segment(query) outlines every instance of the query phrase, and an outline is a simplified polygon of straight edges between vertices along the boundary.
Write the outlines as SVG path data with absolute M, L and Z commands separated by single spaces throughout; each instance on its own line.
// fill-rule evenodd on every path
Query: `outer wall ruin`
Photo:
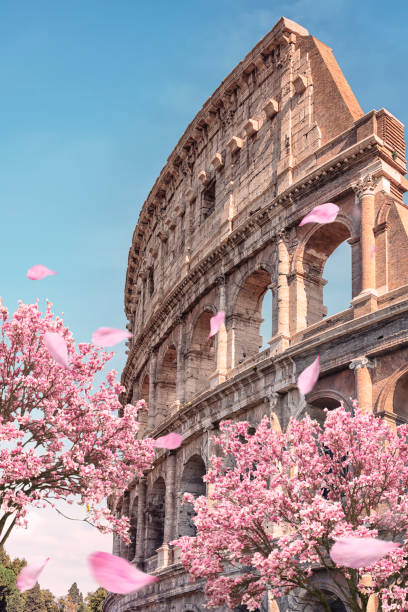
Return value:
M 128 391 L 125 403 L 144 398 L 150 407 L 140 435 L 161 436 L 173 430 L 183 434 L 183 445 L 176 451 L 157 451 L 155 466 L 142 481 L 133 481 L 123 499 L 110 501 L 118 515 L 130 515 L 132 543 L 129 547 L 115 537 L 113 550 L 147 572 L 157 574 L 160 580 L 139 592 L 125 596 L 109 594 L 103 612 L 196 612 L 205 610 L 202 582 L 191 583 L 169 542 L 179 535 L 193 535 L 192 508 L 179 504 L 185 490 L 197 496 L 206 492 L 202 478 L 214 449 L 211 436 L 217 434 L 220 421 L 227 418 L 248 420 L 254 427 L 265 413 L 271 416 L 275 427 L 285 429 L 291 416 L 307 413 L 318 419 L 324 419 L 323 407 L 332 408 L 356 396 L 360 405 L 384 416 L 391 423 L 407 422 L 406 392 L 408 385 L 408 209 L 401 198 L 407 189 L 403 125 L 385 109 L 362 112 L 330 49 L 293 21 L 282 18 L 220 85 L 188 127 L 167 162 L 143 206 L 130 248 L 125 293 L 125 308 L 133 335 L 122 380 Z M 328 318 L 323 300 L 324 270 L 326 259 L 346 240 L 352 252 L 351 307 Z M 316 205 L 334 201 L 341 209 L 334 224 L 298 226 L 301 219 Z M 297 392 L 296 377 L 319 353 L 322 373 L 316 386 L 305 399 Z M 272 336 L 266 349 L 260 350 L 261 299 L 269 289 L 272 293 Z M 262 610 L 309 611 L 318 609 L 299 598 L 288 597 L 278 603 L 264 600 Z M 218 309 L 226 312 L 226 328 L 209 341 L 209 320 Z M 333 595 L 333 610 L 346 610 L 328 577 L 317 572 L 316 577 Z

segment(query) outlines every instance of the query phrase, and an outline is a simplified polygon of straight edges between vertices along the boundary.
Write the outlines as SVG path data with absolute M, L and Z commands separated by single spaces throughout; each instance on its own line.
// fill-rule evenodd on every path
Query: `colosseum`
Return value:
M 408 388 L 408 210 L 402 199 L 407 188 L 403 124 L 384 108 L 364 114 L 329 48 L 311 35 L 305 28 L 283 17 L 223 81 L 195 117 L 175 147 L 142 208 L 130 247 L 125 292 L 125 308 L 132 336 L 122 380 L 127 390 L 127 403 L 144 398 L 150 406 L 140 434 L 158 437 L 175 430 L 183 435 L 182 447 L 174 451 L 158 450 L 154 467 L 143 480 L 134 480 L 114 510 L 131 517 L 131 546 L 114 538 L 113 551 L 160 580 L 129 596 L 110 594 L 104 602 L 103 612 L 198 612 L 206 609 L 202 582 L 191 582 L 170 542 L 179 535 L 194 535 L 191 507 L 180 505 L 182 494 L 206 495 L 203 479 L 221 419 L 247 420 L 255 426 L 264 414 L 270 415 L 275 427 L 285 429 L 291 417 L 308 413 L 321 420 L 323 407 L 333 408 L 355 396 L 363 408 L 372 409 L 390 422 L 408 422 L 406 399 Z M 346 309 L 328 317 L 323 301 L 324 271 L 327 258 L 344 242 L 351 251 L 351 301 Z M 308 224 L 299 228 L 299 221 L 318 204 L 334 202 L 341 208 L 335 222 L 327 225 Z M 296 386 L 297 375 L 319 355 L 321 360 L 320 378 L 312 392 L 303 399 Z M 289 596 L 276 602 L 265 597 L 261 610 L 309 612 L 318 608 L 303 599 Z M 318 571 L 316 578 L 332 596 L 332 611 L 349 611 L 326 574 Z M 272 333 L 265 347 L 260 333 L 263 297 L 272 294 L 269 311 Z M 226 325 L 209 341 L 210 318 L 219 310 L 226 311 Z

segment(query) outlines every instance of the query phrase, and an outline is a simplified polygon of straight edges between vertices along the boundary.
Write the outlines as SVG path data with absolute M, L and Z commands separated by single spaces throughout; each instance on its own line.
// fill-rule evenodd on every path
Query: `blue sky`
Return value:
M 406 2 L 394 1 L 389 9 L 380 1 L 326 0 L 296 0 L 292 2 L 267 2 L 254 0 L 160 1 L 155 2 L 90 0 L 4 2 L 0 3 L 0 59 L 2 88 L 0 126 L 1 271 L 0 294 L 10 310 L 14 310 L 19 298 L 25 301 L 52 299 L 56 313 L 65 312 L 64 318 L 78 341 L 88 341 L 97 326 L 125 327 L 123 296 L 128 251 L 140 208 L 181 133 L 220 82 L 283 15 L 298 22 L 331 47 L 364 111 L 385 106 L 402 121 L 407 123 L 407 85 Z M 343 268 L 341 253 L 332 266 L 330 295 L 326 298 L 329 314 L 345 308 L 341 277 L 332 276 Z M 36 283 L 25 278 L 28 267 L 39 262 L 58 271 L 58 275 Z M 112 363 L 120 370 L 124 362 L 124 345 L 119 346 Z M 75 579 L 85 591 L 89 585 L 84 577 L 66 575 L 67 588 Z

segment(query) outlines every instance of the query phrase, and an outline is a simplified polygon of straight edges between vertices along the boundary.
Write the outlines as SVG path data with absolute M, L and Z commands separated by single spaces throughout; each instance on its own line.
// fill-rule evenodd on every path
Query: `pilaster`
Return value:
M 284 238 L 284 232 L 279 232 L 277 244 L 278 256 L 278 278 L 277 291 L 273 292 L 277 294 L 278 308 L 278 323 L 277 332 L 269 342 L 272 356 L 284 351 L 289 345 L 289 287 L 288 283 L 289 265 L 289 253 Z

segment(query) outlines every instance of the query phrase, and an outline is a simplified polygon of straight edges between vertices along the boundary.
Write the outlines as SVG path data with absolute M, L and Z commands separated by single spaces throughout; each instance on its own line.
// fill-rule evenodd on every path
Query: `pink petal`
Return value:
M 303 371 L 299 376 L 297 380 L 297 385 L 301 393 L 305 395 L 311 391 L 316 383 L 319 377 L 319 354 L 314 362 Z
M 48 351 L 55 361 L 64 368 L 69 369 L 68 359 L 67 348 L 65 341 L 58 333 L 46 332 L 44 335 L 44 343 Z
M 88 557 L 88 563 L 92 574 L 97 583 L 108 591 L 121 594 L 126 594 L 137 590 L 148 584 L 158 580 L 156 577 L 144 573 L 136 568 L 124 559 L 105 552 L 95 552 Z
M 171 450 L 178 448 L 181 444 L 183 440 L 183 436 L 174 432 L 172 432 L 155 440 L 155 447 L 159 448 L 163 448 Z
M 113 346 L 125 339 L 132 337 L 131 333 L 120 329 L 105 327 L 100 327 L 94 332 L 92 336 L 92 340 L 93 344 L 103 347 L 108 347 Z
M 339 538 L 333 546 L 330 552 L 331 559 L 339 566 L 344 566 L 357 569 L 372 565 L 388 554 L 396 550 L 401 544 L 373 538 L 363 538 L 351 536 L 346 537 Z
M 327 203 L 320 205 L 316 206 L 310 213 L 303 218 L 299 225 L 302 226 L 308 223 L 316 223 L 325 224 L 333 222 L 336 218 L 339 211 L 339 207 L 332 203 Z
M 40 280 L 46 277 L 46 276 L 53 275 L 57 274 L 57 272 L 49 269 L 41 264 L 39 264 L 32 266 L 27 272 L 27 277 L 32 280 Z
M 223 311 L 219 311 L 215 316 L 211 317 L 210 322 L 210 333 L 208 337 L 209 338 L 216 334 L 219 330 L 221 326 L 225 323 L 225 312 Z
M 20 572 L 18 576 L 16 581 L 16 585 L 18 589 L 21 593 L 25 591 L 34 587 L 37 581 L 39 576 L 50 558 L 48 557 L 40 564 L 30 564 L 24 567 Z

